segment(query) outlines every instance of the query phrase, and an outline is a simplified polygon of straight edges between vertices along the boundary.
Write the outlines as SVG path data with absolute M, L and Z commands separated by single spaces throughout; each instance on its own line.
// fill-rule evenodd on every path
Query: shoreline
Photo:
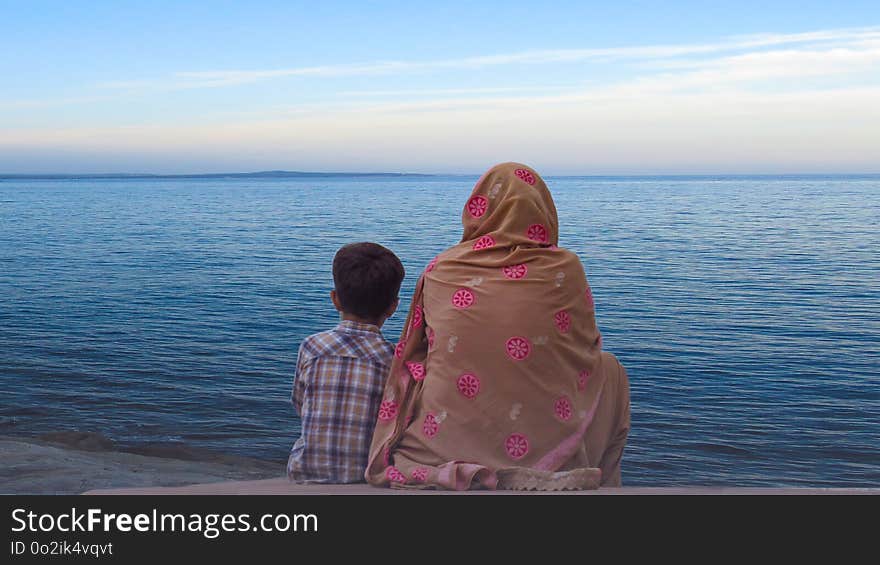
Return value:
M 131 447 L 120 447 L 100 434 L 81 432 L 55 432 L 34 437 L 0 435 L 0 451 L 3 455 L 0 467 L 0 494 L 77 494 L 96 489 L 170 487 L 229 481 L 245 481 L 285 477 L 285 463 L 219 453 L 203 449 L 171 444 L 153 444 Z

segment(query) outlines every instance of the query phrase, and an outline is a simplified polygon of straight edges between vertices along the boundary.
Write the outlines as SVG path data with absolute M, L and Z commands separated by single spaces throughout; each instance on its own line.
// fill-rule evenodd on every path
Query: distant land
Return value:
M 373 173 L 345 172 L 317 172 L 283 171 L 271 171 L 228 173 L 180 174 L 113 173 L 79 174 L 4 174 L 0 173 L 0 179 L 41 179 L 48 180 L 71 179 L 212 179 L 237 178 L 317 178 L 340 177 L 426 177 L 435 176 L 428 174 L 387 172 Z
M 314 172 L 273 170 L 273 171 L 214 173 L 168 174 L 134 173 L 0 173 L 0 182 L 7 180 L 31 180 L 142 179 L 263 179 L 328 178 L 424 178 L 447 177 L 479 177 L 481 173 L 416 173 L 394 172 Z M 871 173 L 693 173 L 629 174 L 593 174 L 579 175 L 563 174 L 559 175 L 547 174 L 544 178 L 563 178 L 631 180 L 648 179 L 685 180 L 778 179 L 867 179 L 874 180 L 880 177 L 880 173 Z

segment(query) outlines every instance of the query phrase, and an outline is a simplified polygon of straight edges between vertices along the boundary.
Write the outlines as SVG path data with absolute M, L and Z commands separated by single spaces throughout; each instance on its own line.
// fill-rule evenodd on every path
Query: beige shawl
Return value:
M 581 263 L 575 253 L 559 248 L 557 212 L 546 185 L 536 172 L 522 164 L 506 163 L 493 167 L 478 181 L 462 212 L 464 230 L 461 242 L 432 260 L 418 281 L 403 334 L 397 346 L 372 443 L 366 479 L 374 485 L 462 489 L 497 486 L 498 471 L 513 468 L 553 471 L 572 467 L 573 459 L 583 459 L 583 438 L 595 412 L 602 389 L 601 379 L 590 379 L 600 362 L 601 338 L 595 322 L 593 299 Z

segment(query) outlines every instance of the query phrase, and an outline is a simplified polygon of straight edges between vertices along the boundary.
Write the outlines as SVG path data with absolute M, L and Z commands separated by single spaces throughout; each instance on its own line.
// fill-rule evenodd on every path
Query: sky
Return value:
M 272 170 L 455 173 L 475 174 L 500 161 L 521 161 L 546 174 L 631 174 L 880 173 L 880 2 L 774 1 L 456 2 L 350 2 L 0 1 L 0 173 L 195 173 Z

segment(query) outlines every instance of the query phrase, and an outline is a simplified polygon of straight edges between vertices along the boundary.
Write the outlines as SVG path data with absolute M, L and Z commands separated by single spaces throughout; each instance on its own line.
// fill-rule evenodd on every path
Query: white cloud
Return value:
M 781 35 L 754 36 L 707 45 L 549 51 L 421 63 L 383 63 L 265 71 L 225 71 L 183 74 L 175 79 L 201 86 L 220 86 L 287 76 L 327 77 L 342 73 L 396 73 L 428 68 L 561 62 L 598 57 L 617 57 L 639 62 L 632 74 L 611 84 L 589 84 L 573 75 L 571 85 L 547 84 L 525 88 L 442 85 L 430 91 L 404 91 L 382 88 L 339 92 L 331 101 L 252 110 L 249 115 L 206 117 L 136 127 L 30 128 L 0 130 L 0 148 L 64 153 L 74 150 L 106 155 L 127 155 L 154 163 L 179 162 L 182 154 L 192 163 L 217 163 L 201 170 L 286 168 L 340 170 L 478 171 L 495 161 L 523 160 L 552 173 L 679 172 L 880 172 L 880 27 Z
M 709 44 L 640 46 L 604 48 L 540 50 L 503 54 L 485 55 L 433 61 L 383 61 L 361 64 L 344 64 L 277 69 L 245 70 L 180 71 L 166 78 L 116 81 L 106 82 L 98 85 L 107 88 L 132 89 L 178 89 L 226 87 L 288 77 L 315 77 L 319 78 L 399 74 L 443 70 L 475 70 L 487 67 L 505 65 L 537 65 L 573 63 L 595 60 L 653 61 L 672 58 L 798 44 L 834 45 L 880 40 L 880 27 L 869 27 L 788 34 L 766 34 L 728 39 Z
M 342 162 L 349 170 L 476 171 L 495 161 L 523 160 L 551 173 L 676 172 L 764 172 L 879 171 L 875 147 L 880 147 L 880 87 L 769 94 L 718 92 L 699 94 L 670 93 L 658 96 L 653 93 L 549 100 L 529 98 L 496 100 L 493 104 L 467 106 L 451 100 L 444 106 L 382 105 L 369 112 L 356 110 L 218 125 L 162 126 L 23 132 L 14 137 L 0 134 L 0 146 L 37 147 L 49 152 L 69 148 L 100 153 L 152 156 L 157 162 L 184 154 L 193 162 L 216 162 L 214 170 L 278 168 L 339 169 Z

